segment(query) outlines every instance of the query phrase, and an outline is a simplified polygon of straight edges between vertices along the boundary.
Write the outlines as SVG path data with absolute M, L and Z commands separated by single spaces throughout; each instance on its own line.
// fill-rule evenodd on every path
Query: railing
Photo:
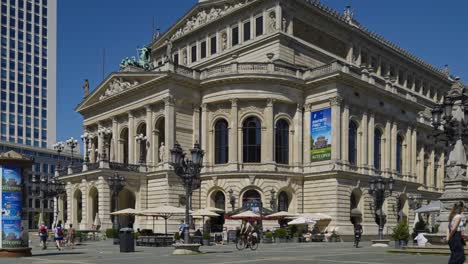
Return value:
M 228 65 L 224 65 L 216 66 L 212 68 L 206 70 L 206 77 L 210 77 L 218 75 L 221 75 L 233 72 L 232 69 L 232 65 L 230 64 L 226 64 Z
M 138 172 L 140 171 L 140 165 L 131 164 L 119 163 L 114 162 L 110 162 L 109 164 L 109 168 L 113 170 L 125 171 Z
M 332 73 L 338 72 L 342 71 L 343 66 L 340 62 L 336 61 L 329 64 L 324 65 L 311 69 L 305 73 L 306 77 L 309 78 L 315 78 L 331 74 Z
M 87 166 L 88 171 L 92 170 L 96 170 L 99 169 L 99 163 L 88 163 Z
M 180 65 L 175 65 L 175 72 L 178 74 L 182 75 L 186 77 L 193 78 L 193 70 L 187 67 Z
M 69 166 L 68 168 L 70 172 L 75 173 L 81 173 L 83 171 L 83 167 L 82 164 L 76 164 L 78 165 Z

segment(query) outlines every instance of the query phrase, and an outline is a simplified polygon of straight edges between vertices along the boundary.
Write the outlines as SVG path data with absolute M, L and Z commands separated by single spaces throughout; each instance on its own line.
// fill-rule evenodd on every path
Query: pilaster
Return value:
M 310 138 L 311 136 L 310 132 L 311 122 L 311 104 L 307 104 L 304 110 L 305 110 L 304 115 L 304 119 L 303 124 L 304 122 L 303 131 L 304 138 L 303 157 L 303 165 L 305 166 L 310 165 L 311 161 L 311 142 Z
M 303 105 L 301 104 L 297 104 L 296 113 L 294 119 L 294 126 L 293 147 L 293 157 L 292 164 L 298 169 L 302 162 L 301 158 L 301 154 L 303 143 L 302 130 L 303 132 L 303 122 L 302 118 L 303 114 Z
M 229 150 L 229 163 L 236 164 L 237 166 L 238 162 L 238 109 L 238 99 L 231 99 L 231 111 L 230 130 L 230 134 L 229 141 L 230 139 Z
M 332 143 L 331 160 L 336 162 L 336 161 L 340 160 L 341 152 L 341 143 L 340 145 L 341 139 L 341 105 L 343 100 L 342 97 L 338 96 L 337 97 L 330 99 L 332 116 Z
M 136 157 L 135 148 L 135 122 L 133 113 L 130 110 L 128 113 L 128 160 L 129 164 L 135 164 L 137 159 L 134 157 Z
M 158 146 L 153 146 L 154 142 L 152 140 L 152 131 L 154 126 L 153 121 L 153 111 L 151 105 L 147 105 L 145 106 L 146 112 L 146 135 L 147 139 L 146 146 L 146 162 L 148 165 L 152 165 L 152 160 L 153 162 L 152 156 L 153 154 L 151 150 L 157 147 Z
M 367 167 L 368 163 L 368 149 L 367 147 L 369 144 L 373 144 L 373 142 L 371 143 L 368 140 L 368 113 L 363 111 L 361 125 L 362 126 L 361 131 L 362 131 L 361 146 L 361 166 L 365 168 Z
M 371 168 L 374 166 L 374 156 L 375 148 L 374 144 L 375 140 L 375 117 L 374 113 L 370 113 L 369 117 L 368 136 L 368 145 L 367 143 L 368 151 L 368 167 Z
M 201 119 L 202 133 L 202 141 L 201 143 L 202 149 L 208 149 L 209 147 L 209 133 L 208 106 L 205 102 L 201 105 L 202 111 Z M 204 159 L 203 163 L 206 165 L 210 164 L 211 162 L 209 155 L 205 155 L 203 159 Z
M 341 158 L 344 163 L 349 164 L 349 132 L 350 112 L 349 105 L 345 103 L 344 102 L 343 108 L 342 119 L 342 123 L 341 130 L 342 128 L 341 145 L 341 149 L 342 151 Z
M 111 161 L 116 162 L 118 161 L 118 147 L 119 143 L 118 142 L 119 138 L 118 131 L 118 121 L 116 117 L 113 117 L 112 120 L 112 140 L 111 153 L 109 153 L 109 157 Z
M 264 146 L 264 151 L 261 156 L 262 156 L 262 160 L 264 156 L 264 159 L 265 163 L 273 163 L 274 161 L 274 155 L 275 151 L 274 146 L 274 126 L 275 128 L 274 119 L 274 104 L 275 100 L 270 98 L 271 99 L 267 99 L 267 101 L 265 109 L 265 122 L 266 132 L 265 134 L 266 136 L 263 142 L 262 141 L 262 146 Z
M 171 96 L 167 96 L 169 97 L 164 98 L 164 102 L 165 106 L 164 105 L 165 120 L 164 118 L 165 124 L 165 156 L 167 160 L 170 156 L 170 149 L 172 149 L 173 148 L 176 141 L 176 122 L 175 105 L 175 101 L 173 97 Z

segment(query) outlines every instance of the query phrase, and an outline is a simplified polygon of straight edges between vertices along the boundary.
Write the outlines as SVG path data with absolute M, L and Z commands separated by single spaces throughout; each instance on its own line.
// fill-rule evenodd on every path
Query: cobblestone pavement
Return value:
M 31 264 L 89 264 L 93 263 L 102 264 L 144 264 L 148 263 L 155 264 L 187 263 L 196 264 L 220 264 L 285 263 L 298 264 L 303 263 L 326 264 L 385 264 L 389 263 L 404 264 L 439 264 L 448 262 L 448 257 L 442 256 L 414 255 L 407 255 L 387 253 L 385 248 L 373 248 L 365 242 L 360 249 L 354 249 L 352 243 L 305 243 L 296 244 L 292 243 L 280 244 L 260 244 L 259 248 L 255 251 L 246 250 L 238 252 L 234 245 L 202 247 L 203 254 L 195 256 L 171 256 L 172 248 L 158 248 L 136 247 L 136 253 L 120 253 L 118 246 L 113 246 L 110 240 L 81 245 L 72 250 L 66 249 L 60 252 L 56 249 L 51 247 L 44 251 L 34 247 L 32 258 L 12 259 L 0 259 L 0 264 L 6 263 Z

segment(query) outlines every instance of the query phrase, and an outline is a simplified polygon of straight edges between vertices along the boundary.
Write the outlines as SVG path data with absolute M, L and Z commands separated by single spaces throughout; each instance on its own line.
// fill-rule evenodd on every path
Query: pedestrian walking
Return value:
M 67 238 L 68 246 L 72 248 L 70 249 L 73 249 L 75 245 L 76 230 L 74 229 L 72 224 L 70 224 L 69 227 Z
M 41 245 L 43 250 L 45 250 L 47 247 L 47 240 L 48 236 L 47 227 L 43 221 L 39 227 L 39 232 L 38 230 Z
M 463 264 L 465 261 L 464 249 L 465 243 L 464 236 L 464 226 L 465 218 L 463 214 L 464 206 L 463 202 L 459 202 L 454 205 L 449 217 L 449 222 L 447 239 L 451 252 L 448 264 Z
M 60 251 L 63 249 L 64 228 L 63 228 L 61 220 L 59 220 L 57 225 L 54 228 L 54 241 L 55 239 L 57 249 Z

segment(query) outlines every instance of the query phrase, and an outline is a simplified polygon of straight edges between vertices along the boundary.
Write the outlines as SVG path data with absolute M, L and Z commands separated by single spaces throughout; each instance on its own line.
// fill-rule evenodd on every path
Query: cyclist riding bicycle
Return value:
M 246 239 L 248 242 L 252 241 L 252 237 L 254 232 L 254 228 L 250 222 L 246 220 L 243 220 L 241 227 L 240 233 L 241 237 L 247 238 Z
M 360 223 L 356 223 L 354 226 L 354 233 L 355 237 L 354 246 L 358 247 L 359 242 L 361 238 L 363 232 L 363 228 L 361 224 Z

